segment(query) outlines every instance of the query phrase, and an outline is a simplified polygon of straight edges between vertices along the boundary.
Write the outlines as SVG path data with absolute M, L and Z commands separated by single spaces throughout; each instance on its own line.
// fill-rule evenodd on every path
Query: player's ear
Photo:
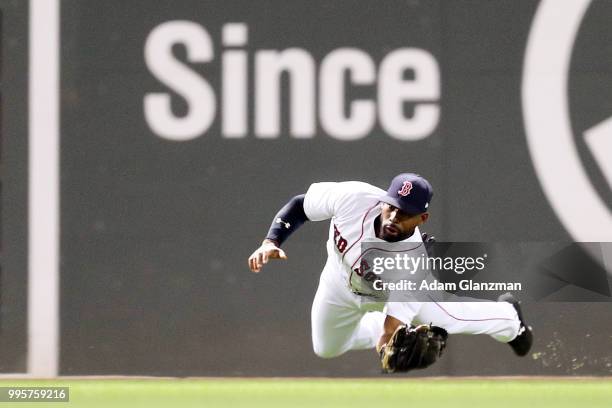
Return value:
M 422 223 L 424 223 L 428 220 L 429 216 L 429 214 L 430 213 L 426 212 L 420 215 Z

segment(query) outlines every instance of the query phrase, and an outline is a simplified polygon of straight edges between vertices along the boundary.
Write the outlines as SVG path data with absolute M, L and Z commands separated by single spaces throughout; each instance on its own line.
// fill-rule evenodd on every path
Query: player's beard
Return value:
M 390 242 L 395 242 L 400 241 L 404 239 L 401 229 L 395 225 L 390 223 L 382 225 L 381 232 L 381 239 Z
M 397 224 L 387 221 L 383 223 L 381 215 L 375 219 L 374 224 L 375 231 L 377 231 L 376 237 L 388 242 L 396 242 L 401 241 L 409 237 L 414 233 L 414 229 L 408 233 L 403 233 L 401 229 Z

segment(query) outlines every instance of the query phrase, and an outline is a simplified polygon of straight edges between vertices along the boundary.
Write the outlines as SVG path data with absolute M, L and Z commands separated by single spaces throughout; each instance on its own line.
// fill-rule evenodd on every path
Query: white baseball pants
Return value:
M 324 358 L 332 358 L 351 350 L 374 348 L 383 332 L 383 324 L 387 313 L 405 323 L 420 324 L 432 324 L 446 329 L 449 334 L 486 334 L 501 342 L 508 342 L 518 335 L 520 323 L 514 307 L 506 302 L 395 302 L 386 304 L 373 302 L 364 297 L 352 293 L 338 272 L 326 267 L 323 271 L 311 310 L 312 340 L 315 354 Z

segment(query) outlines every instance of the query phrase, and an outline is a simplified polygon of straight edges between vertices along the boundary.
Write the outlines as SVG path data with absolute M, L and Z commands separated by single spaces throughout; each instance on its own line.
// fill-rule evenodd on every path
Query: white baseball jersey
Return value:
M 329 237 L 327 242 L 328 264 L 335 266 L 336 272 L 342 276 L 350 290 L 357 294 L 369 296 L 384 300 L 382 292 L 373 290 L 371 286 L 373 272 L 360 268 L 362 259 L 361 245 L 365 242 L 386 242 L 376 237 L 374 226 L 374 221 L 381 213 L 380 198 L 387 193 L 379 188 L 363 182 L 351 181 L 339 183 L 327 182 L 312 184 L 305 195 L 304 206 L 305 213 L 310 220 L 315 221 L 331 219 Z M 420 255 L 424 250 L 421 235 L 417 226 L 413 235 L 401 242 L 414 242 L 420 244 L 415 246 L 413 251 L 403 251 L 414 256 Z
M 328 257 L 313 303 L 311 315 L 313 348 L 316 354 L 326 358 L 338 356 L 349 350 L 373 348 L 382 333 L 386 313 L 406 323 L 430 323 L 445 328 L 449 333 L 488 334 L 497 340 L 507 342 L 517 335 L 520 324 L 516 312 L 510 304 L 505 302 L 452 302 L 448 303 L 422 302 L 385 302 L 368 300 L 372 294 L 370 284 L 360 272 L 361 244 L 365 241 L 384 241 L 377 238 L 374 229 L 374 221 L 381 213 L 379 199 L 387 192 L 366 183 L 352 181 L 348 182 L 326 182 L 312 184 L 305 195 L 304 210 L 307 217 L 313 221 L 331 219 L 327 249 Z M 412 236 L 403 242 L 423 243 L 418 227 Z

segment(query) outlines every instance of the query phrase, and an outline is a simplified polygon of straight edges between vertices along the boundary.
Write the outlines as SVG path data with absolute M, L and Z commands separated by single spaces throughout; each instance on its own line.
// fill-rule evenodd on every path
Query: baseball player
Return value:
M 508 343 L 518 356 L 527 355 L 532 343 L 532 331 L 523 320 L 519 304 L 511 295 L 504 295 L 499 302 L 385 302 L 372 301 L 372 294 L 364 290 L 363 277 L 358 264 L 361 257 L 361 242 L 401 242 L 423 244 L 423 238 L 418 228 L 429 219 L 428 209 L 433 193 L 431 185 L 425 178 L 413 173 L 402 173 L 393 179 L 387 191 L 363 182 L 325 182 L 312 184 L 306 193 L 292 198 L 276 215 L 262 244 L 248 259 L 250 270 L 257 273 L 272 259 L 288 259 L 281 246 L 286 239 L 306 221 L 319 221 L 331 219 L 327 244 L 327 261 L 323 269 L 311 312 L 313 349 L 317 355 L 324 358 L 336 357 L 350 350 L 377 348 L 385 371 L 425 367 L 435 361 L 445 347 L 447 333 L 486 334 L 501 342 Z M 408 356 L 401 356 L 400 349 L 410 351 Z M 414 245 L 418 250 L 423 251 L 423 245 Z

